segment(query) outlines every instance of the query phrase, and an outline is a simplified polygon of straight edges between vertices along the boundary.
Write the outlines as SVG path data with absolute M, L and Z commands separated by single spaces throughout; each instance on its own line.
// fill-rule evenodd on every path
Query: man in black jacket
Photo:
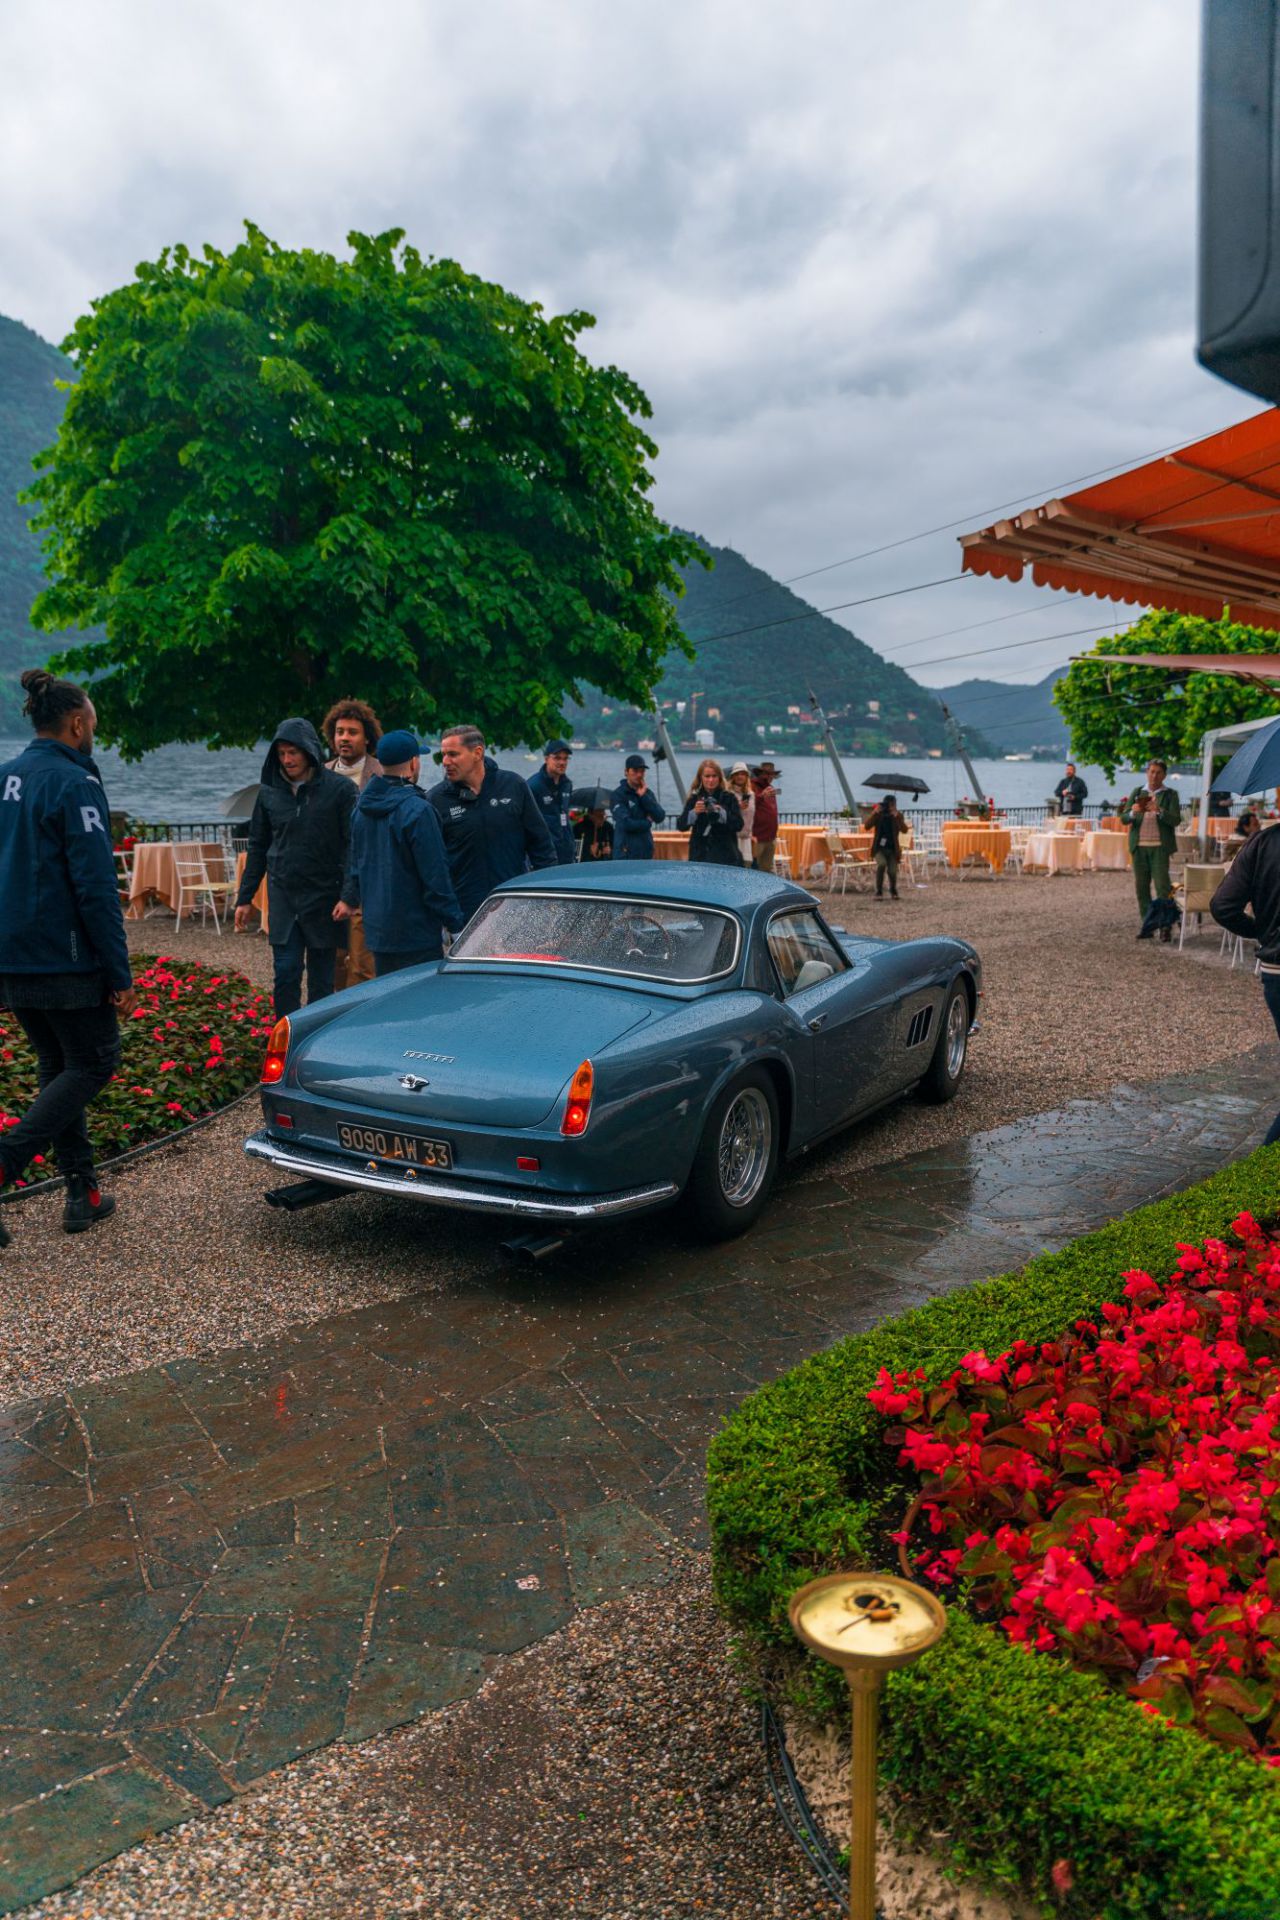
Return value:
M 1083 814 L 1083 805 L 1088 793 L 1087 785 L 1077 776 L 1075 763 L 1067 762 L 1064 777 L 1057 785 L 1054 791 L 1060 805 L 1060 812 L 1063 817 L 1077 817 Z
M 522 873 L 558 865 L 556 850 L 538 806 L 525 781 L 518 774 L 502 769 L 486 754 L 484 736 L 477 727 L 467 725 L 448 728 L 441 738 L 441 759 L 446 778 L 427 794 L 439 817 L 455 891 L 465 920 L 469 920 L 494 887 Z
M 1211 909 L 1214 919 L 1231 932 L 1257 941 L 1259 974 L 1267 1007 L 1280 1033 L 1280 826 L 1254 834 L 1237 856 L 1212 897 Z M 1266 1135 L 1265 1145 L 1280 1141 L 1280 1113 Z
M 306 719 L 289 718 L 279 725 L 263 765 L 260 794 L 251 820 L 247 858 L 234 912 L 236 932 L 247 929 L 252 899 L 265 873 L 268 884 L 268 918 L 274 968 L 274 1007 L 279 1018 L 301 1007 L 304 962 L 309 1004 L 333 993 L 338 926 L 333 917 L 346 874 L 351 821 L 358 794 L 352 780 L 325 769 L 325 750 L 316 731 Z
M 0 1187 L 18 1179 L 32 1158 L 52 1146 L 66 1181 L 65 1231 L 80 1233 L 110 1216 L 116 1203 L 99 1189 L 84 1108 L 118 1070 L 121 1054 L 118 1018 L 134 1013 L 136 1002 L 110 837 L 108 804 L 92 754 L 96 712 L 86 691 L 40 668 L 21 675 L 36 736 L 24 753 L 0 767 L 0 1003 L 9 1008 L 37 1057 L 39 1092 L 15 1126 L 0 1133 Z M 0 1218 L 0 1247 L 11 1238 Z

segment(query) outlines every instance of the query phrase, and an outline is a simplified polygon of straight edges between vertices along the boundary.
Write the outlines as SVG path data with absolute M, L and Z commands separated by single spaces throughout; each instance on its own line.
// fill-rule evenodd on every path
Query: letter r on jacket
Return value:
M 10 775 L 5 778 L 3 797 L 5 801 L 20 801 L 22 784 L 20 776 Z
M 82 805 L 80 809 L 83 829 L 87 833 L 95 829 L 105 832 L 100 813 L 96 807 Z

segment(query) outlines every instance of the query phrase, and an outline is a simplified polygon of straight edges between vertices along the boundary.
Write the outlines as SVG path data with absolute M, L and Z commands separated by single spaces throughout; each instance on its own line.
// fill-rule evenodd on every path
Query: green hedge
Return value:
M 957 1866 L 1026 1890 L 1061 1913 L 1087 1920 L 1274 1920 L 1280 1913 L 1280 1778 L 1257 1763 L 1145 1716 L 1097 1677 L 1008 1642 L 1002 1634 L 953 1609 L 948 1634 L 917 1666 L 889 1676 L 886 1688 L 884 1770 L 922 1819 L 949 1830 Z M 910 1494 L 866 1394 L 881 1371 L 923 1367 L 936 1379 L 976 1347 L 997 1354 L 1018 1340 L 1046 1341 L 1117 1296 L 1125 1270 L 1171 1271 L 1178 1243 L 1230 1236 L 1230 1222 L 1244 1210 L 1266 1223 L 1280 1215 L 1280 1152 L 1265 1148 L 1194 1188 L 1144 1208 L 1014 1272 L 959 1290 L 820 1354 L 744 1402 L 718 1436 L 709 1455 L 708 1503 L 717 1597 L 765 1682 L 822 1715 L 847 1713 L 844 1683 L 830 1666 L 801 1653 L 790 1630 L 786 1603 L 803 1581 L 831 1568 L 884 1564 L 883 1531 L 899 1524 Z M 1066 1894 L 1052 1891 L 1051 1868 L 1068 1860 L 1075 1884 Z

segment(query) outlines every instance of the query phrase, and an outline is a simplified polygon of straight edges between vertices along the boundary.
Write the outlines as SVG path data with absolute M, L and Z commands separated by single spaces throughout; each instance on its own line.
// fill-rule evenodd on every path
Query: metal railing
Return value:
M 224 817 L 214 821 L 133 821 L 130 829 L 140 841 L 224 841 L 245 836 L 247 821 L 231 821 Z M 779 808 L 779 822 L 791 825 L 819 826 L 848 820 L 847 812 L 840 809 L 795 810 Z M 1049 811 L 1045 803 L 1031 806 L 997 807 L 995 817 L 1001 824 L 1037 826 L 1043 823 Z M 919 807 L 907 801 L 900 802 L 901 811 L 911 823 L 924 826 L 956 818 L 955 807 Z M 1085 805 L 1083 817 L 1094 819 L 1101 818 L 1110 811 L 1105 803 Z M 664 819 L 668 827 L 674 826 L 679 809 L 671 809 Z

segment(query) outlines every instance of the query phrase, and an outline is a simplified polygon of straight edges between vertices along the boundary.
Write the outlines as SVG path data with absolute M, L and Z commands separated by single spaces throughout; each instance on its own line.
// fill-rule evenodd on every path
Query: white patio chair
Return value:
M 1186 867 L 1183 881 L 1178 946 L 1180 952 L 1183 948 L 1188 919 L 1194 914 L 1196 919 L 1196 932 L 1201 931 L 1204 915 L 1208 912 L 1213 895 L 1222 877 L 1222 868 L 1191 864 Z
M 827 831 L 825 838 L 828 851 L 827 891 L 835 891 L 838 877 L 840 892 L 846 893 L 850 876 L 872 876 L 875 870 L 874 861 L 868 857 L 855 855 L 845 848 L 837 831 L 833 829 Z
M 180 926 L 189 899 L 199 902 L 202 925 L 206 924 L 207 914 L 212 911 L 216 932 L 221 936 L 222 928 L 218 907 L 220 900 L 225 914 L 237 886 L 226 870 L 225 856 L 209 853 L 200 845 L 175 843 L 173 855 L 177 900 L 175 906 L 175 926 Z

